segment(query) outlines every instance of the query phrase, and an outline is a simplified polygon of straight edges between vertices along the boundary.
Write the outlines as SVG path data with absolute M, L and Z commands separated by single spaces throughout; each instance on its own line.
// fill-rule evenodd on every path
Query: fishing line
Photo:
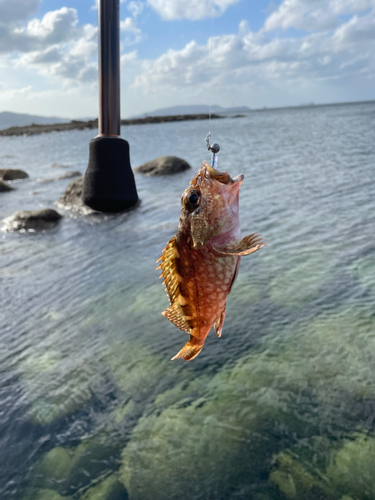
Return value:
M 212 65 L 213 55 L 213 36 L 214 18 L 212 15 L 211 20 L 211 35 L 209 41 L 209 87 L 208 85 L 209 93 L 209 117 L 208 115 L 209 123 L 209 131 L 206 137 L 207 149 L 212 152 L 211 166 L 216 169 L 217 167 L 217 155 L 220 150 L 220 146 L 216 143 L 210 144 L 211 134 L 210 129 L 211 131 L 211 125 L 212 103 L 212 78 L 213 70 L 212 72 L 213 63 Z
M 209 109 L 209 135 L 210 133 L 211 127 L 211 123 L 212 101 L 212 55 L 213 51 L 212 49 L 213 39 L 213 35 L 214 19 L 212 16 L 211 21 L 211 34 L 210 38 L 209 57 Z

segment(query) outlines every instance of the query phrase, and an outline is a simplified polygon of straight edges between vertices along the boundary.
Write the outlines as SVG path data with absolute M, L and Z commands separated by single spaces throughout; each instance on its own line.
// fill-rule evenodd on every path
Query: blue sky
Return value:
M 317 103 L 375 99 L 375 0 L 203 0 L 122 0 L 121 6 L 122 117 L 130 116 L 169 106 L 181 104 L 207 104 L 211 101 L 222 106 L 246 105 L 252 108 L 295 105 L 311 102 Z M 0 0 L 0 110 L 77 118 L 97 115 L 97 9 L 93 0 Z M 212 44 L 212 61 L 209 53 Z

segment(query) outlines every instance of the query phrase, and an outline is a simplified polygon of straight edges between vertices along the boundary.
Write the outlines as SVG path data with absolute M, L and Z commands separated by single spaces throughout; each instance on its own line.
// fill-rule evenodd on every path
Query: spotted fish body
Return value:
M 190 339 L 177 355 L 171 359 L 182 358 L 189 361 L 199 354 L 213 325 L 219 338 L 222 332 L 226 309 L 226 301 L 238 272 L 241 256 L 253 253 L 265 245 L 259 235 L 253 234 L 240 240 L 239 206 L 239 193 L 243 175 L 232 179 L 227 172 L 219 172 L 204 162 L 201 167 L 184 192 L 181 199 L 182 211 L 179 225 L 176 236 L 169 241 L 160 258 L 162 275 L 172 305 L 162 314 L 183 331 L 190 334 Z

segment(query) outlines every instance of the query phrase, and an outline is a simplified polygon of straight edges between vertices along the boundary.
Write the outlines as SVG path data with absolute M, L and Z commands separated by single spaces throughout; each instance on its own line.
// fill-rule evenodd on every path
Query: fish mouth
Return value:
M 244 178 L 243 174 L 238 175 L 234 178 L 232 179 L 229 173 L 230 172 L 223 171 L 219 171 L 210 166 L 209 164 L 205 162 L 204 166 L 209 177 L 212 179 L 219 181 L 220 183 L 228 185 L 228 184 L 232 184 L 238 182 L 242 182 Z

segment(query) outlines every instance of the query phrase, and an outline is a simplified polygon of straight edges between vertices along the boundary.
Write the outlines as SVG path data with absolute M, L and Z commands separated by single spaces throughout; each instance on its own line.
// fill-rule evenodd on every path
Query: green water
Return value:
M 0 233 L 1 351 L 0 428 L 1 498 L 13 500 L 124 500 L 317 499 L 374 500 L 375 440 L 375 214 L 375 104 L 253 112 L 246 117 L 215 122 L 214 137 L 220 144 L 219 168 L 245 174 L 240 200 L 240 215 L 243 234 L 258 232 L 268 239 L 269 247 L 242 259 L 240 273 L 229 298 L 223 338 L 210 335 L 201 354 L 191 363 L 169 360 L 188 339 L 160 314 L 169 304 L 154 264 L 169 238 L 174 235 L 179 217 L 179 198 L 194 172 L 188 172 L 164 179 L 135 177 L 142 202 L 138 210 L 118 216 L 75 216 L 68 213 L 55 230 L 40 234 Z M 84 172 L 90 131 L 1 140 L 4 166 L 28 170 L 31 179 L 14 184 L 17 190 L 0 195 L 0 215 L 4 218 L 17 209 L 53 206 L 69 181 L 40 184 L 37 179 L 51 177 L 50 164 L 59 162 Z M 130 141 L 132 166 L 162 154 L 177 154 L 191 163 L 195 171 L 207 156 L 203 147 L 207 124 L 185 122 L 124 128 L 122 133 Z

